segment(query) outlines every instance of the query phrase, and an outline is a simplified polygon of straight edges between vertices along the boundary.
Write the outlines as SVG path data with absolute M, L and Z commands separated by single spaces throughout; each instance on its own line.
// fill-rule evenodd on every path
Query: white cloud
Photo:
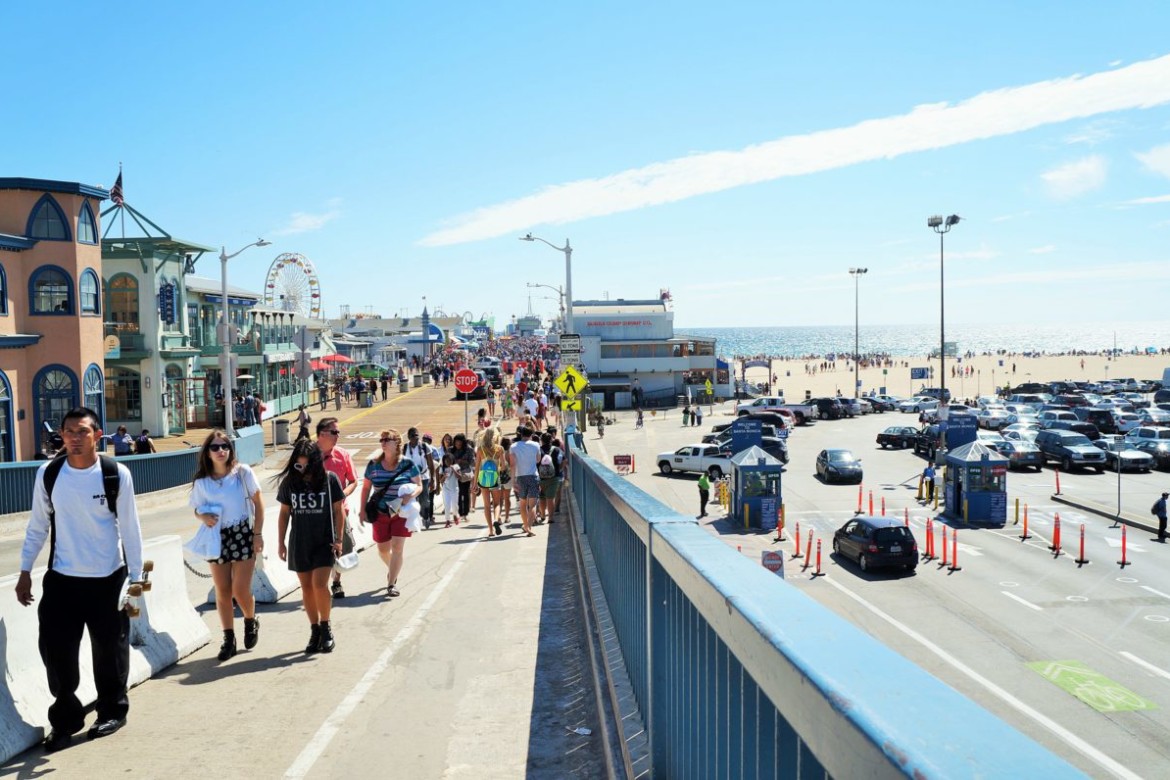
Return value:
M 1134 199 L 1124 202 L 1120 205 L 1126 206 L 1135 205 L 1145 205 L 1165 203 L 1170 203 L 1170 195 L 1161 195 Z
M 1054 168 L 1041 174 L 1041 179 L 1045 182 L 1052 197 L 1063 200 L 1070 199 L 1100 187 L 1105 183 L 1107 166 L 1104 158 L 1098 155 L 1093 155 Z
M 1170 178 L 1170 143 L 1153 148 L 1146 152 L 1142 153 L 1136 153 L 1135 157 L 1151 171 L 1165 177 Z
M 1116 67 L 1120 66 L 1123 62 L 1123 60 L 1117 59 L 1109 62 L 1108 65 L 1110 67 Z
M 1089 123 L 1082 127 L 1076 129 L 1064 138 L 1066 144 L 1084 144 L 1092 146 L 1105 142 L 1113 137 L 1113 128 L 1117 123 L 1110 121 L 1103 120 Z
M 328 210 L 320 213 L 294 212 L 289 218 L 285 226 L 271 232 L 271 235 L 294 235 L 319 230 L 327 224 L 340 216 L 340 199 L 331 199 L 327 204 Z
M 852 126 L 790 136 L 736 150 L 696 154 L 655 163 L 600 178 L 581 180 L 547 187 L 534 194 L 482 208 L 451 219 L 447 226 L 420 239 L 423 246 L 451 245 L 495 237 L 541 225 L 560 224 L 667 203 L 759 182 L 852 166 L 864 162 L 1018 133 L 1046 125 L 1128 109 L 1152 107 L 1170 102 L 1170 55 L 1116 69 L 985 92 L 956 104 L 940 103 L 919 106 L 905 114 L 859 122 Z
M 1056 251 L 1057 247 L 1051 244 L 1037 247 L 1028 250 L 1028 253 L 1035 255 L 1049 254 Z

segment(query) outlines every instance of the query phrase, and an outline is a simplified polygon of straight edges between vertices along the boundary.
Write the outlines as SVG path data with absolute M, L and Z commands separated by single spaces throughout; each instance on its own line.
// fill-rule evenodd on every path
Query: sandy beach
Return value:
M 1164 368 L 1170 368 L 1170 355 L 1125 354 L 1113 357 L 1100 354 L 1027 357 L 1017 354 L 1003 356 L 981 355 L 946 360 L 947 386 L 956 398 L 973 398 L 982 394 L 991 394 L 1006 384 L 1014 386 L 1027 382 L 1045 382 L 1059 380 L 1095 381 L 1124 378 L 1161 380 Z M 820 361 L 797 359 L 776 359 L 771 363 L 777 386 L 786 398 L 795 401 L 811 396 L 853 395 L 854 371 L 851 363 L 845 360 L 836 361 L 835 366 L 822 371 Z M 901 397 L 911 397 L 921 386 L 937 386 L 937 380 L 910 380 L 910 368 L 933 366 L 937 374 L 937 357 L 933 361 L 923 357 L 893 357 L 893 364 L 887 368 L 863 366 L 858 373 L 863 394 L 875 390 Z M 749 383 L 768 381 L 768 368 L 751 366 L 746 374 Z M 740 362 L 735 363 L 736 378 L 741 376 Z M 816 374 L 807 369 L 815 366 Z

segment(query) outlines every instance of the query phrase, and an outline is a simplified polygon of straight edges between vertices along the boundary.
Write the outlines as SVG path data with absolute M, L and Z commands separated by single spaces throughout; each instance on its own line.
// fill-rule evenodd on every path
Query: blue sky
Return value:
M 527 232 L 574 246 L 574 298 L 649 297 L 670 288 L 679 326 L 853 324 L 852 265 L 870 269 L 861 282 L 862 322 L 937 324 L 939 239 L 925 226 L 928 215 L 957 213 L 965 219 L 946 237 L 948 323 L 1165 320 L 1162 303 L 1170 284 L 1170 6 L 1160 2 L 900 3 L 423 3 L 341 2 L 22 4 L 4 10 L 6 66 L 0 76 L 6 107 L 0 152 L 1 175 L 61 179 L 111 186 L 122 161 L 127 201 L 179 237 L 234 250 L 261 236 L 274 243 L 231 261 L 231 283 L 260 290 L 272 257 L 298 251 L 316 263 L 328 317 L 342 306 L 393 316 L 431 307 L 496 315 L 498 324 L 528 309 L 551 316 L 556 294 L 524 283 L 563 284 L 563 255 L 516 238 Z M 205 256 L 196 272 L 218 279 L 218 263 Z

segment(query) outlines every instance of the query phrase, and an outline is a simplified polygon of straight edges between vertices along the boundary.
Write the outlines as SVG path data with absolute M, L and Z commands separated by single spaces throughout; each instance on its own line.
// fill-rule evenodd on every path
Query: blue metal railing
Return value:
M 651 771 L 659 777 L 801 778 L 848 777 L 1082 777 L 1074 767 L 766 570 L 751 563 L 696 524 L 635 487 L 576 449 L 571 459 L 572 486 L 579 513 L 581 539 L 589 545 L 650 744 Z
M 199 449 L 193 448 L 184 450 L 151 454 L 120 456 L 116 460 L 129 467 L 137 495 L 171 488 L 190 483 L 196 468 Z M 31 510 L 33 489 L 37 469 L 44 464 L 43 460 L 0 463 L 0 515 L 27 511 Z M 238 430 L 237 456 L 240 461 L 252 465 L 262 462 L 264 457 L 264 434 L 261 426 L 253 426 Z

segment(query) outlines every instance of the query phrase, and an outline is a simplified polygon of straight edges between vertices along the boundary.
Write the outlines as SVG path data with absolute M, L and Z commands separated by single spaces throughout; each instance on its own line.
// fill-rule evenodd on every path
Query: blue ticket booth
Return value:
M 753 445 L 731 457 L 730 494 L 730 513 L 733 521 L 742 527 L 765 531 L 774 531 L 777 527 L 781 501 L 781 476 L 784 464 L 757 446 Z
M 944 515 L 974 525 L 1002 527 L 1006 524 L 1007 510 L 1006 481 L 1009 462 L 1004 456 L 977 441 L 951 449 L 946 456 L 946 467 L 944 481 Z

